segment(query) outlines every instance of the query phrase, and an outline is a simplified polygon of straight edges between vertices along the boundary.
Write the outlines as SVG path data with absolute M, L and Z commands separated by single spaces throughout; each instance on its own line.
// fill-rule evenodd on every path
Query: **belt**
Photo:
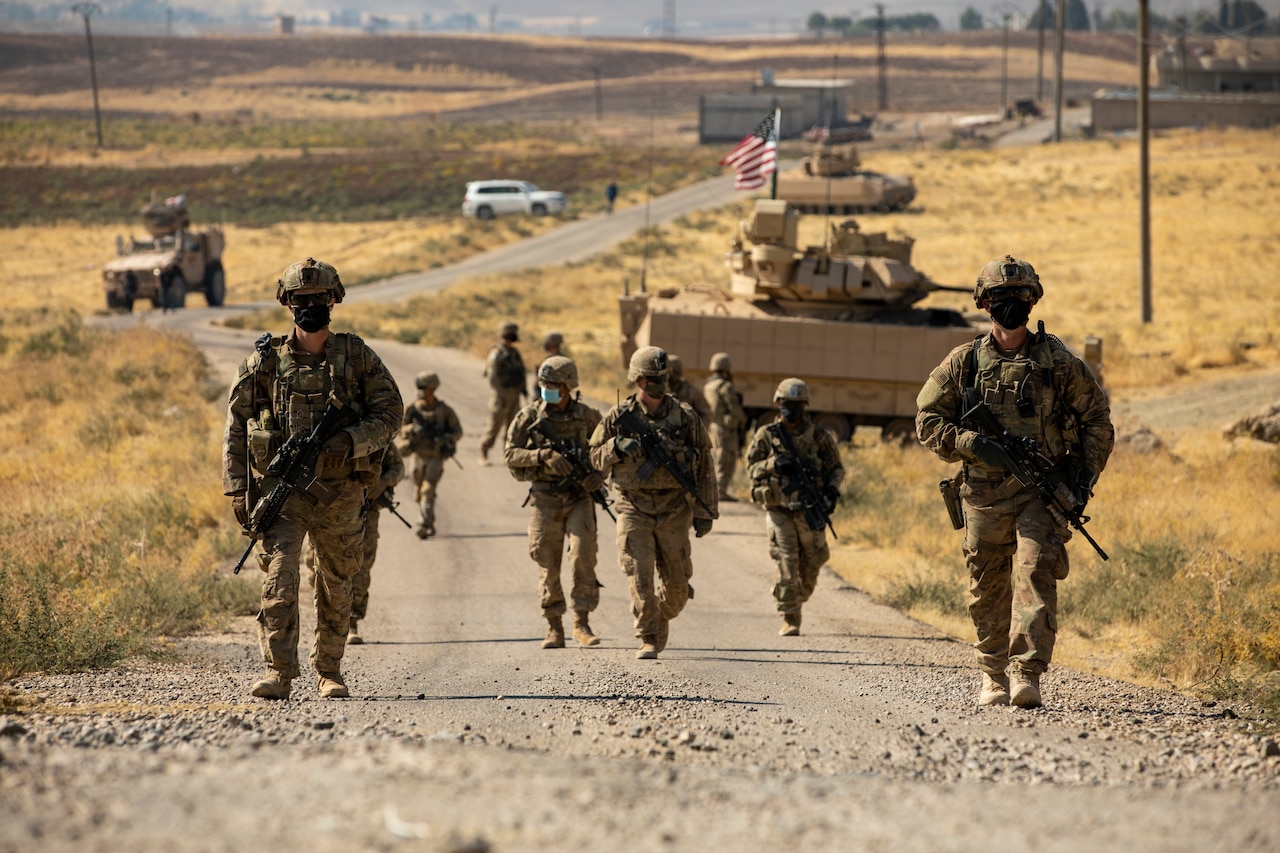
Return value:
M 531 486 L 534 491 L 543 492 L 554 494 L 567 494 L 580 493 L 585 494 L 585 490 L 578 484 L 570 480 L 558 480 L 554 481 L 534 481 Z

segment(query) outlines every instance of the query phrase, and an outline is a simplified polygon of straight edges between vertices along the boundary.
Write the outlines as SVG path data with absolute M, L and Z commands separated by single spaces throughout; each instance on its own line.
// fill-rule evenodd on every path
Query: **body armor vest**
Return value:
M 664 446 L 677 462 L 694 475 L 696 471 L 696 449 L 691 446 L 689 417 L 697 417 L 686 410 L 677 399 L 668 394 L 666 398 L 668 407 L 665 416 L 659 419 L 650 418 L 642 405 L 633 397 L 623 403 L 624 407 L 634 408 L 638 413 L 659 436 Z M 637 454 L 614 463 L 611 475 L 614 482 L 622 490 L 653 490 L 682 489 L 675 479 L 665 468 L 660 466 L 644 481 L 640 480 L 638 472 L 646 460 Z
M 1032 335 L 1026 348 L 1012 355 L 1000 355 L 988 337 L 975 347 L 976 363 L 972 386 L 1003 426 L 1016 436 L 1033 438 L 1053 461 L 1060 461 L 1070 450 L 1066 435 L 1065 410 L 1056 393 L 1053 356 L 1049 342 L 1044 336 Z

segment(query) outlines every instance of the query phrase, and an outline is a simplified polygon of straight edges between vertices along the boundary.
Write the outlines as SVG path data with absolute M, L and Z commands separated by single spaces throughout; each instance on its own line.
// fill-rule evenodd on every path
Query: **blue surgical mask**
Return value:
M 543 400 L 550 404 L 556 404 L 560 402 L 561 398 L 560 391 L 556 388 L 549 388 L 544 386 L 540 386 L 540 393 Z

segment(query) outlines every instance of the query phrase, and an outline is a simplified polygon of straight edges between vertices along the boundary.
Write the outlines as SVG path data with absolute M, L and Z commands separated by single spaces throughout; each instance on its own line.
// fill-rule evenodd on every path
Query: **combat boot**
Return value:
M 651 660 L 658 658 L 658 635 L 642 635 L 642 645 L 636 653 L 636 659 Z
M 1004 706 L 1010 704 L 1009 679 L 1005 673 L 991 674 L 983 672 L 982 681 L 978 704 L 982 706 L 1000 705 Z
M 575 614 L 573 633 L 574 638 L 584 647 L 595 646 L 599 644 L 600 640 L 593 632 L 589 625 L 589 615 L 588 611 L 578 610 Z
M 425 540 L 429 538 L 431 534 L 430 529 L 424 525 L 419 525 L 416 531 L 416 536 L 420 539 Z
M 1015 666 L 1010 681 L 1010 703 L 1015 706 L 1023 708 L 1037 708 L 1042 706 L 1042 702 L 1039 687 L 1039 673 L 1034 671 Z
M 660 616 L 659 632 L 656 636 L 655 648 L 658 653 L 664 651 L 667 645 L 669 634 L 669 619 Z
M 277 700 L 287 699 L 291 691 L 291 679 L 284 677 L 276 670 L 268 670 L 264 677 L 255 683 L 251 689 L 251 695 L 256 697 Z
M 557 617 L 548 617 L 548 634 L 540 646 L 544 649 L 556 649 L 565 647 L 565 639 L 563 626 L 561 618 Z
M 797 611 L 793 613 L 786 613 L 782 614 L 783 621 L 778 633 L 781 636 L 796 636 L 800 635 L 801 620 L 801 613 Z
M 325 698 L 346 698 L 350 695 L 342 675 L 336 671 L 319 673 L 318 682 L 318 693 Z
M 353 645 L 357 644 L 361 644 L 365 643 L 358 631 L 358 619 L 352 618 L 349 624 L 349 630 L 346 642 Z

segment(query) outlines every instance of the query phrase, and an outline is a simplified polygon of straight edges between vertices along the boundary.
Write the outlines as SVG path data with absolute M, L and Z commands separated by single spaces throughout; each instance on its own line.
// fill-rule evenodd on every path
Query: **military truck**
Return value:
M 899 440 L 914 433 L 915 397 L 931 370 L 956 346 L 970 341 L 981 331 L 956 310 L 917 306 L 928 294 L 940 290 L 972 291 L 969 287 L 947 287 L 936 283 L 911 265 L 913 238 L 893 239 L 883 233 L 867 233 L 851 220 L 832 226 L 826 245 L 801 249 L 797 244 L 799 212 L 782 200 L 758 200 L 728 254 L 729 288 L 711 284 L 622 296 L 619 302 L 624 366 L 638 346 L 655 345 L 682 356 L 689 381 L 703 382 L 713 353 L 728 352 L 734 364 L 734 381 L 750 417 L 762 423 L 773 416 L 773 394 L 780 380 L 793 376 L 807 380 L 811 394 L 810 410 L 818 424 L 831 430 L 840 441 L 848 440 L 859 425 L 879 427 L 886 438 Z
M 117 237 L 118 257 L 104 264 L 102 272 L 108 310 L 131 312 L 136 299 L 148 299 L 155 308 L 184 308 L 187 293 L 194 291 L 203 293 L 206 303 L 211 306 L 222 306 L 226 293 L 225 275 L 221 259 L 224 248 L 223 230 L 215 227 L 202 231 L 191 231 L 185 196 L 175 196 L 160 202 L 153 201 L 142 209 L 141 216 L 150 238 L 136 239 L 131 235 L 127 243 Z
M 851 144 L 824 144 L 817 147 L 799 168 L 778 172 L 776 197 L 787 202 L 803 213 L 851 214 L 869 212 L 890 212 L 906 208 L 916 198 L 916 188 L 911 177 L 884 174 L 862 169 L 857 147 Z

